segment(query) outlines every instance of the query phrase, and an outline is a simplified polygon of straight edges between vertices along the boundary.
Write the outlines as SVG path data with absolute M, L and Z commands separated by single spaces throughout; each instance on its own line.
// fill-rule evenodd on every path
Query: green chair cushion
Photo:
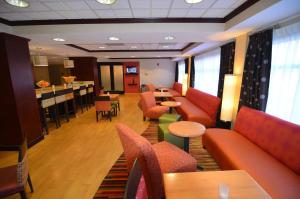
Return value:
M 184 148 L 184 142 L 183 138 L 176 136 L 173 135 L 169 133 L 168 128 L 169 123 L 158 124 L 158 140 L 161 141 L 166 141 L 177 146 L 178 147 L 182 149 Z
M 175 114 L 168 114 L 166 113 L 162 115 L 159 119 L 159 123 L 170 123 L 175 122 L 181 119 L 181 115 Z

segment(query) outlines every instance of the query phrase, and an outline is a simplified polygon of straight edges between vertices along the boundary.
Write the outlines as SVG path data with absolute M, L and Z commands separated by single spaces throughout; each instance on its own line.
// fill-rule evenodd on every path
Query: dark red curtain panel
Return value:
M 178 62 L 176 62 L 175 71 L 175 82 L 178 82 Z
M 243 75 L 242 85 L 240 99 L 239 107 L 243 106 L 247 106 L 258 110 L 265 111 L 267 102 L 268 94 L 269 82 L 271 67 L 272 41 L 272 37 L 273 29 L 268 29 L 270 30 L 265 30 L 250 36 L 246 56 Z
M 220 69 L 219 74 L 218 93 L 218 97 L 222 99 L 224 83 L 225 74 L 233 74 L 234 61 L 235 51 L 235 42 L 231 42 L 222 46 L 221 45 L 221 50 Z
M 193 55 L 191 58 L 191 64 L 190 79 L 190 87 L 194 88 L 192 87 L 194 87 L 195 79 L 195 70 L 194 61 L 195 57 Z

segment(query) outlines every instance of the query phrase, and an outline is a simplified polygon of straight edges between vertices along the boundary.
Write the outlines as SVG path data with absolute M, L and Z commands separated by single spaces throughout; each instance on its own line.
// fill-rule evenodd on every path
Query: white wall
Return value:
M 146 84 L 151 83 L 155 85 L 156 86 L 163 86 L 170 87 L 173 85 L 175 78 L 175 62 L 172 61 L 168 59 L 142 59 L 137 61 L 141 62 L 140 63 L 140 76 L 141 84 Z

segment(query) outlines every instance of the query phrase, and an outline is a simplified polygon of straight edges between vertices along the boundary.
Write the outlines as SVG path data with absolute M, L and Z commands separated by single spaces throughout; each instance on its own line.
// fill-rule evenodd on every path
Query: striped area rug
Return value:
M 94 198 L 99 199 L 112 199 L 123 198 L 124 193 L 127 180 L 128 174 L 126 167 L 125 158 L 123 154 L 122 154 L 110 170 L 107 175 L 102 182 L 94 197 Z M 204 171 L 220 170 L 220 169 L 215 161 L 202 146 L 201 138 L 197 137 L 199 138 L 194 138 L 190 139 L 190 153 L 204 169 Z M 154 144 L 158 142 L 157 138 L 158 126 L 158 122 L 151 122 L 149 126 L 142 135 L 152 143 L 150 144 Z

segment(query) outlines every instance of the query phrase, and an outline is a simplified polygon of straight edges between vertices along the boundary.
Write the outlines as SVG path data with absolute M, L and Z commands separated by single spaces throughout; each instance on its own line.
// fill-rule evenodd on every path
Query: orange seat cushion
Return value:
M 171 93 L 173 97 L 180 97 L 181 95 L 181 93 L 177 92 L 177 91 L 172 89 L 168 89 L 168 92 Z
M 175 82 L 173 85 L 173 90 L 180 94 L 179 96 L 181 96 L 182 90 L 182 84 L 181 83 Z
M 183 116 L 184 120 L 192 121 L 201 123 L 202 124 L 206 127 L 211 127 L 215 125 L 215 121 L 204 111 L 195 105 L 187 99 L 184 97 L 175 97 L 174 100 L 178 102 L 181 102 L 181 106 L 177 107 L 176 110 L 177 112 Z
M 207 129 L 202 138 L 203 145 L 216 160 L 221 168 L 225 170 L 239 169 L 246 170 L 269 194 L 274 198 L 299 198 L 300 194 L 300 176 L 259 147 L 257 146 L 242 135 L 234 131 L 221 129 Z
M 189 154 L 174 145 L 169 143 L 165 141 L 152 145 L 152 147 L 157 157 L 162 173 L 186 172 L 192 172 L 196 171 L 196 169 L 197 163 L 195 158 L 194 158 Z

